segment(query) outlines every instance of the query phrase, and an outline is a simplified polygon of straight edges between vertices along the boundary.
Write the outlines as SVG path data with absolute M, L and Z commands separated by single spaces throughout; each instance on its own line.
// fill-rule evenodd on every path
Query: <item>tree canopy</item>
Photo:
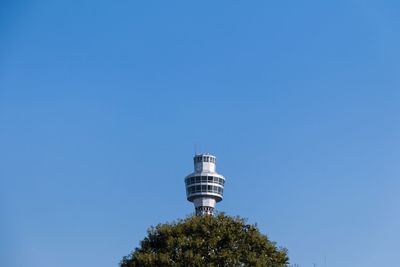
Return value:
M 149 229 L 148 234 L 140 243 L 140 247 L 135 249 L 130 255 L 123 258 L 120 265 L 122 267 L 151 266 L 169 267 L 182 266 L 216 266 L 249 266 L 280 267 L 287 266 L 288 262 L 288 258 L 286 249 L 277 247 L 275 243 L 269 240 L 265 235 L 261 234 L 256 225 L 247 224 L 245 219 L 227 216 L 223 214 L 215 216 L 193 216 L 176 222 L 158 225 Z

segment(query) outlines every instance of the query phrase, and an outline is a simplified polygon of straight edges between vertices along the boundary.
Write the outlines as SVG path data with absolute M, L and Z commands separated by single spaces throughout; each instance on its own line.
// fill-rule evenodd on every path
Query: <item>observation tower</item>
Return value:
M 214 213 L 215 204 L 223 199 L 223 193 L 225 181 L 224 177 L 216 172 L 216 157 L 209 154 L 199 154 L 194 156 L 194 172 L 185 177 L 185 181 L 187 197 L 187 200 L 194 203 L 196 214 L 197 216 L 208 215 L 213 215 Z

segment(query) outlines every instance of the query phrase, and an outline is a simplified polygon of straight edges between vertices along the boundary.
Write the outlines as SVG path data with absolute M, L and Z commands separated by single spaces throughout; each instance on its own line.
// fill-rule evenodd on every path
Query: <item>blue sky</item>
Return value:
M 172 1 L 24 1 L 0 2 L 0 265 L 10 267 L 44 267 L 117 266 L 121 258 L 136 247 L 149 226 L 185 217 L 193 212 L 193 205 L 186 201 L 183 178 L 193 170 L 192 159 L 195 149 L 215 154 L 218 159 L 217 170 L 227 177 L 224 200 L 216 208 L 229 214 L 245 217 L 280 245 L 288 248 L 291 261 L 301 266 L 348 267 L 396 266 L 400 234 L 400 179 L 400 120 L 400 34 L 399 1 L 393 1 Z

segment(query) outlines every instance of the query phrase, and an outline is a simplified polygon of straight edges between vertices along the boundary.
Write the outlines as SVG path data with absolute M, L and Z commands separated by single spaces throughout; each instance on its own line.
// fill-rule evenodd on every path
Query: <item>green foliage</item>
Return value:
M 217 216 L 193 216 L 183 220 L 169 224 L 160 224 L 148 230 L 148 236 L 141 241 L 141 247 L 136 249 L 131 255 L 124 257 L 121 263 L 120 267 L 153 266 L 165 267 L 186 266 L 211 266 L 215 267 L 220 266 L 249 266 L 280 267 L 287 266 L 288 262 L 287 249 L 277 248 L 274 242 L 269 241 L 267 237 L 261 234 L 255 225 L 246 224 L 245 220 L 238 217 L 234 218 L 221 214 Z

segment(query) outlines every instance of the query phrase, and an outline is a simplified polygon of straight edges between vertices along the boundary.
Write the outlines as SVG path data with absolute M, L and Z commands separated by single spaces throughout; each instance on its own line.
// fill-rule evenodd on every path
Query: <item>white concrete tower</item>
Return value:
M 208 215 L 213 215 L 214 213 L 215 204 L 223 199 L 223 193 L 225 181 L 224 177 L 216 172 L 216 157 L 209 154 L 200 154 L 194 156 L 194 172 L 186 177 L 185 181 L 187 196 L 187 200 L 194 203 L 196 214 L 197 216 Z

